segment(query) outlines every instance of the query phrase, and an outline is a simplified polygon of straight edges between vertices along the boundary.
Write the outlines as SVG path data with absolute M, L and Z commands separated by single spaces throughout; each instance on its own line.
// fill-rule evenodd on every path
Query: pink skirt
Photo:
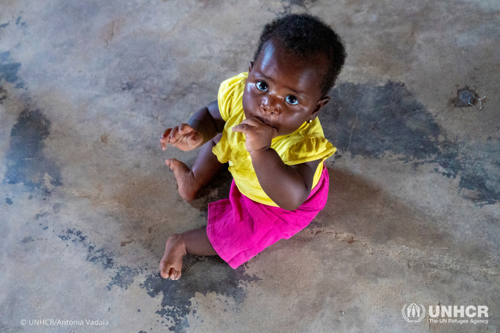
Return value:
M 230 191 L 229 199 L 225 199 L 208 204 L 207 234 L 209 239 L 217 254 L 233 268 L 236 268 L 281 239 L 288 239 L 307 226 L 326 205 L 329 187 L 329 179 L 328 170 L 324 167 L 320 180 L 311 192 L 307 200 L 296 210 L 290 211 L 277 207 L 270 206 L 255 202 L 240 193 L 233 179 Z

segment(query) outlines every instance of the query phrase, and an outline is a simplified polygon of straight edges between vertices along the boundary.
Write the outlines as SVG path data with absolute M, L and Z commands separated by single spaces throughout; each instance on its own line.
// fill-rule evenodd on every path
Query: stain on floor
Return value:
M 67 229 L 67 230 L 59 234 L 58 237 L 67 243 L 67 247 L 71 244 L 84 247 L 87 252 L 86 260 L 92 263 L 100 266 L 105 270 L 107 269 L 114 270 L 114 276 L 111 277 L 111 281 L 106 288 L 110 291 L 114 286 L 125 289 L 133 283 L 136 276 L 143 273 L 148 268 L 132 268 L 128 266 L 122 266 L 116 265 L 113 258 L 113 254 L 103 248 L 98 248 L 95 244 L 88 240 L 88 237 L 84 235 L 82 231 L 74 229 Z
M 459 181 L 460 194 L 464 197 L 472 201 L 478 206 L 491 205 L 500 202 L 500 139 L 487 141 L 483 143 L 463 143 L 459 145 L 460 158 L 457 158 L 460 172 L 460 183 Z
M 164 323 L 169 326 L 169 330 L 178 333 L 183 331 L 190 326 L 185 317 L 193 311 L 193 315 L 196 311 L 191 308 L 192 305 L 191 300 L 197 292 L 207 295 L 207 293 L 214 292 L 220 295 L 233 298 L 237 305 L 242 303 L 246 296 L 244 284 L 260 280 L 258 277 L 245 274 L 245 269 L 244 265 L 237 268 L 233 269 L 218 257 L 185 256 L 183 262 L 183 274 L 180 280 L 174 281 L 161 278 L 159 273 L 154 273 L 148 276 L 141 286 L 146 289 L 148 294 L 153 298 L 160 294 L 164 294 L 161 304 L 161 309 L 156 312 L 164 319 Z M 173 322 L 169 322 L 169 318 L 173 318 Z
M 4 88 L 0 86 L 0 104 L 3 104 L 3 102 L 8 96 L 7 92 Z
M 377 86 L 366 84 L 341 83 L 331 93 L 331 101 L 327 106 L 327 110 L 320 116 L 327 137 L 334 138 L 334 143 L 341 152 L 349 152 L 353 158 L 359 155 L 369 158 L 381 158 L 387 154 L 398 155 L 405 162 L 427 158 L 439 153 L 438 140 L 441 130 L 431 114 L 412 96 L 403 83 L 388 82 L 385 86 Z
M 386 156 L 391 156 L 399 159 L 405 163 L 412 162 L 415 167 L 425 163 L 436 164 L 435 171 L 447 177 L 460 177 L 459 194 L 480 206 L 500 202 L 500 167 L 499 140 L 490 140 L 484 143 L 463 141 L 459 142 L 450 140 L 434 118 L 402 83 L 390 82 L 381 86 L 369 84 L 357 84 L 344 82 L 337 85 L 330 95 L 332 99 L 321 117 L 325 133 L 342 154 L 349 152 L 352 158 L 359 156 L 379 159 Z
M 42 189 L 48 194 L 52 191 L 54 187 L 62 185 L 62 177 L 59 167 L 50 159 L 45 156 L 43 150 L 45 145 L 44 141 L 48 136 L 50 132 L 50 122 L 40 110 L 29 111 L 25 109 L 19 116 L 15 125 L 13 126 L 10 137 L 10 147 L 6 154 L 7 170 L 5 174 L 4 183 L 12 184 L 23 183 L 26 187 Z
M 17 76 L 19 68 L 21 67 L 21 64 L 12 62 L 10 57 L 11 53 L 8 51 L 6 52 L 0 53 L 0 80 L 5 80 L 6 82 L 13 83 L 18 80 L 18 76 Z
M 140 285 L 152 298 L 162 293 L 161 309 L 155 312 L 160 316 L 158 321 L 168 326 L 170 331 L 181 332 L 189 327 L 186 316 L 191 313 L 196 313 L 192 308 L 191 300 L 197 292 L 207 295 L 207 293 L 213 292 L 234 299 L 236 305 L 241 304 L 246 296 L 244 285 L 251 282 L 261 280 L 255 276 L 245 274 L 245 265 L 233 269 L 218 257 L 185 256 L 183 262 L 183 277 L 177 281 L 173 281 L 161 278 L 157 271 L 147 275 L 144 282 Z M 103 248 L 98 248 L 80 230 L 68 229 L 58 235 L 61 240 L 67 243 L 67 245 L 82 246 L 87 252 L 86 260 L 101 267 L 105 270 L 109 269 L 115 272 L 106 288 L 110 290 L 114 287 L 126 289 L 132 284 L 137 276 L 141 274 L 147 274 L 148 268 L 134 268 L 127 266 L 119 266 L 114 262 L 113 254 Z
M 0 54 L 0 84 L 2 80 L 9 83 L 17 83 L 16 88 L 24 88 L 25 84 L 18 76 L 18 72 L 22 64 L 14 62 L 11 58 L 11 52 L 7 51 Z

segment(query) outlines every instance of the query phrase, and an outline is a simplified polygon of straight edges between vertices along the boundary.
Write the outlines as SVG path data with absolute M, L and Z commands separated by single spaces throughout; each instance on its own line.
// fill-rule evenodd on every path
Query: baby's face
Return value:
M 276 42 L 270 40 L 265 45 L 255 63 L 250 63 L 249 75 L 247 79 L 243 96 L 243 106 L 246 118 L 256 117 L 268 125 L 277 129 L 279 136 L 290 134 L 296 130 L 307 121 L 315 118 L 323 106 L 328 102 L 329 98 L 321 96 L 320 84 L 328 65 L 326 57 L 322 55 L 306 60 L 287 52 Z

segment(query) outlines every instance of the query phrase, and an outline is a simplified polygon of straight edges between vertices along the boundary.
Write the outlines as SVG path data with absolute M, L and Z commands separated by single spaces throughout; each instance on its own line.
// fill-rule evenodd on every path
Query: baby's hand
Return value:
M 246 140 L 246 148 L 248 152 L 270 148 L 272 140 L 278 134 L 276 129 L 266 124 L 257 118 L 253 117 L 244 120 L 238 125 L 231 129 L 235 132 L 241 132 L 245 134 Z
M 168 128 L 164 133 L 160 140 L 161 145 L 163 150 L 166 150 L 167 144 L 171 144 L 179 149 L 184 151 L 188 151 L 197 148 L 203 141 L 203 135 L 199 132 L 187 124 L 184 123 L 179 126 L 172 128 Z

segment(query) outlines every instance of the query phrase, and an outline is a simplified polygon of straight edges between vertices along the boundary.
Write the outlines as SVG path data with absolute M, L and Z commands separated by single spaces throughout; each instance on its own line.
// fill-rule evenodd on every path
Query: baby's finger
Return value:
M 174 127 L 171 132 L 169 137 L 170 137 L 169 143 L 173 144 L 177 142 L 178 141 L 179 131 L 178 127 Z
M 240 132 L 246 134 L 248 132 L 249 128 L 249 126 L 247 124 L 241 123 L 239 125 L 235 126 L 232 128 L 233 132 Z
M 161 146 L 163 150 L 166 150 L 167 144 L 169 141 L 169 137 L 171 130 L 171 128 L 170 128 L 166 130 L 160 140 Z
M 193 133 L 189 135 L 191 136 L 189 138 L 190 144 L 195 145 L 197 144 L 199 140 L 197 139 L 198 137 L 196 132 L 193 132 Z
M 168 137 L 172 129 L 170 128 L 168 128 L 168 130 L 167 128 L 161 138 L 162 139 L 164 139 Z
M 194 129 L 191 126 L 185 123 L 182 123 L 179 127 L 179 133 L 184 134 L 192 131 Z
M 243 121 L 248 124 L 254 126 L 265 125 L 267 124 L 258 118 L 254 117 L 246 119 Z
M 184 134 L 185 130 L 187 129 L 185 125 L 188 125 L 183 123 L 179 126 L 179 132 L 180 134 Z

